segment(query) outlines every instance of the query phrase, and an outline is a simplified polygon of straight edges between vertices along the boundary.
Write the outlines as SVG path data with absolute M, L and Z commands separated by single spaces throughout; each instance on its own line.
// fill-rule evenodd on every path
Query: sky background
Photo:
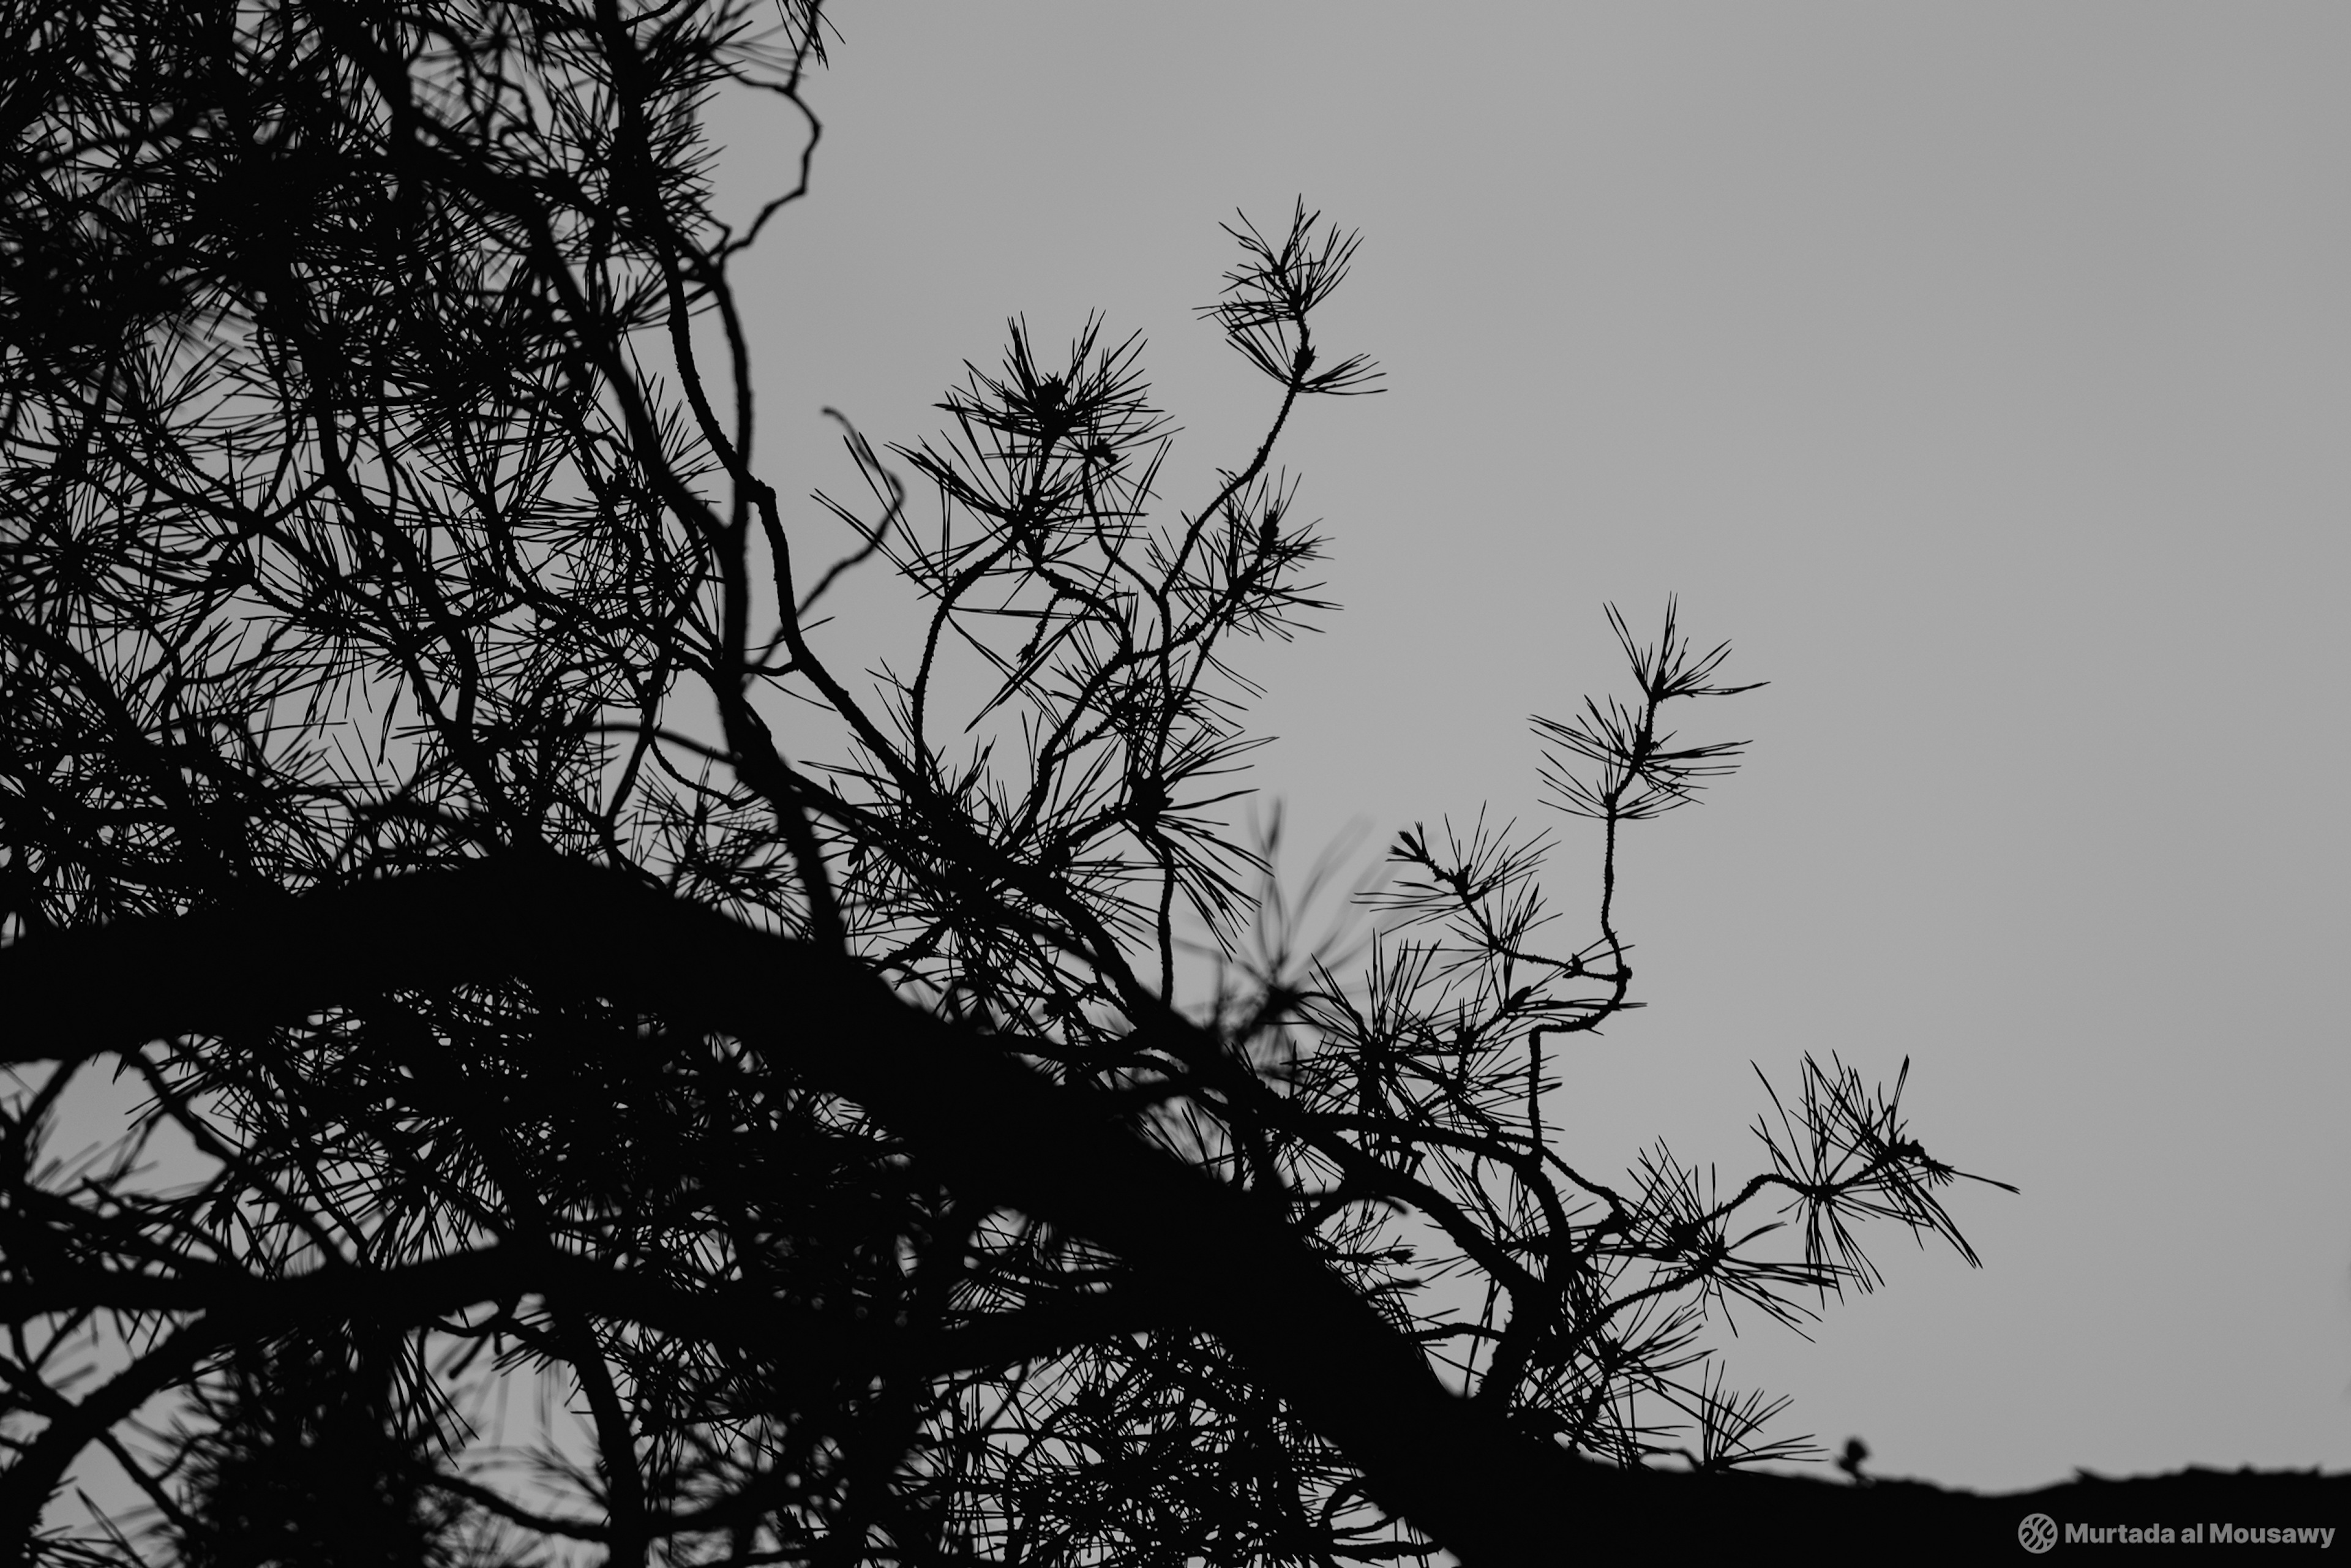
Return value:
M 1577 1163 L 1620 1167 L 1652 1137 L 1739 1176 L 1756 1165 L 1754 1063 L 1783 1083 L 1808 1050 L 1888 1078 L 1910 1058 L 1913 1124 L 1930 1152 L 2024 1190 L 1960 1189 L 1952 1204 L 1986 1268 L 1882 1233 L 1887 1289 L 1831 1307 L 1811 1343 L 1759 1322 L 1725 1342 L 1732 1382 L 1794 1396 L 1784 1431 L 1865 1439 L 1878 1471 L 1993 1490 L 2189 1465 L 2351 1468 L 2351 1055 L 2339 1003 L 2346 935 L 2345 509 L 2351 467 L 2351 8 L 2330 4 L 1614 5 L 839 4 L 836 60 L 810 93 L 826 126 L 813 188 L 743 272 L 760 356 L 764 468 L 786 493 L 854 486 L 821 406 L 839 405 L 879 441 L 925 436 L 963 361 L 995 361 L 1010 313 L 1058 346 L 1093 308 L 1145 339 L 1158 399 L 1184 429 L 1165 489 L 1172 508 L 1201 500 L 1213 465 L 1244 459 L 1271 389 L 1195 316 L 1232 255 L 1220 219 L 1283 220 L 1295 195 L 1365 235 L 1354 278 L 1320 320 L 1331 349 L 1374 354 L 1390 390 L 1306 407 L 1284 454 L 1334 543 L 1322 632 L 1254 653 L 1261 790 L 1287 803 L 1295 842 L 1489 810 L 1563 829 L 1549 887 L 1583 930 L 1597 844 L 1541 802 L 1530 714 L 1561 715 L 1620 678 L 1603 602 L 1649 623 L 1674 592 L 1695 635 L 1735 642 L 1732 674 L 1772 685 L 1691 716 L 1693 737 L 1754 737 L 1747 771 L 1627 841 L 1623 914 L 1647 1009 L 1572 1048 L 1556 1108 Z M 729 103 L 718 123 L 730 193 L 787 180 L 794 128 L 756 105 Z

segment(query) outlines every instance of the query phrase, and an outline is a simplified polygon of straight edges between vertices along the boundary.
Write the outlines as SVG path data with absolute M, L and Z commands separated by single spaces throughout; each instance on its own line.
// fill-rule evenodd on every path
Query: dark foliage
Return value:
M 1376 370 L 1315 333 L 1357 244 L 1311 213 L 1231 230 L 1240 256 L 1206 316 L 1271 385 L 1264 439 L 1188 508 L 1158 505 L 1168 434 L 1129 340 L 1092 320 L 1061 354 L 1014 322 L 1006 359 L 946 394 L 942 436 L 880 450 L 842 422 L 866 495 L 789 515 L 757 460 L 748 346 L 728 268 L 806 181 L 731 228 L 713 214 L 700 116 L 716 93 L 761 92 L 815 144 L 801 90 L 827 35 L 814 2 L 0 0 L 0 910 L 14 1089 L 0 1110 L 2 1539 L 62 1563 L 1375 1563 L 1425 1558 L 1432 1540 L 1490 1562 L 1600 1466 L 1728 1469 L 1805 1449 L 1765 1429 L 1780 1403 L 1727 1388 L 1705 1335 L 1738 1307 L 1789 1321 L 1875 1275 L 1853 1227 L 1874 1218 L 1967 1249 L 1895 1089 L 1809 1060 L 1759 1127 L 1768 1169 L 1726 1192 L 1661 1145 L 1616 1183 L 1569 1165 L 1541 1114 L 1556 1042 L 1635 1006 L 1615 899 L 1620 829 L 1690 801 L 1740 747 L 1677 740 L 1668 721 L 1734 687 L 1668 612 L 1654 643 L 1614 614 L 1633 690 L 1538 727 L 1557 805 L 1601 825 L 1596 925 L 1561 946 L 1537 880 L 1548 842 L 1505 828 L 1402 833 L 1362 967 L 1301 946 L 1266 853 L 1230 824 L 1247 752 L 1245 649 L 1317 613 L 1319 538 L 1272 452 L 1305 399 L 1376 391 Z M 876 677 L 841 669 L 828 596 L 862 573 L 893 573 L 920 619 Z M 1205 931 L 1219 979 L 1186 989 L 1185 931 Z

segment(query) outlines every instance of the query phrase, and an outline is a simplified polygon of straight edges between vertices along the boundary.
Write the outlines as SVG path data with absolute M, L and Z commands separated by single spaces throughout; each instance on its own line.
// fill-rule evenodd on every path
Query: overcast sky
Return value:
M 1594 844 L 1540 805 L 1530 713 L 1559 714 L 1618 678 L 1602 603 L 1649 622 L 1675 591 L 1695 632 L 1736 643 L 1733 673 L 1773 683 L 1693 722 L 1756 743 L 1748 771 L 1627 844 L 1625 915 L 1647 1009 L 1573 1050 L 1560 1107 L 1582 1163 L 1621 1166 L 1651 1136 L 1740 1176 L 1755 1162 L 1753 1061 L 1783 1082 L 1807 1050 L 1888 1075 L 1911 1057 L 1914 1124 L 1930 1151 L 2024 1188 L 1962 1190 L 1953 1205 L 1986 1269 L 1883 1236 L 1887 1290 L 1831 1309 L 1813 1343 L 1754 1323 L 1728 1350 L 1732 1381 L 1794 1395 L 1788 1430 L 1868 1442 L 1881 1471 L 1990 1489 L 2190 1464 L 2351 1468 L 2351 1050 L 2338 998 L 2346 975 L 2345 508 L 2351 473 L 2351 9 L 2337 4 L 1591 5 L 842 4 L 837 59 L 810 95 L 826 123 L 813 192 L 752 268 L 769 472 L 788 492 L 848 481 L 820 406 L 840 405 L 878 439 L 918 438 L 963 360 L 992 361 L 1012 312 L 1058 343 L 1094 308 L 1144 335 L 1160 400 L 1184 428 L 1167 490 L 1182 506 L 1269 413 L 1268 386 L 1190 313 L 1214 293 L 1234 208 L 1278 222 L 1297 194 L 1365 236 L 1355 278 L 1327 313 L 1326 341 L 1380 359 L 1390 392 L 1310 407 L 1286 455 L 1335 542 L 1324 631 L 1248 664 L 1269 686 L 1259 782 L 1308 837 L 1492 810 L 1567 827 L 1550 887 L 1587 921 Z M 780 177 L 789 127 L 730 113 L 729 185 Z

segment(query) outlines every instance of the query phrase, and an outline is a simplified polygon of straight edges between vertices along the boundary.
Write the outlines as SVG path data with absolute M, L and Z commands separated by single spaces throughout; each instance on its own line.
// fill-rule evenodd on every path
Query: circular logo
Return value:
M 2026 1516 L 2020 1521 L 2017 1533 L 2020 1543 L 2029 1553 L 2041 1554 L 2051 1551 L 2057 1542 L 2059 1532 L 2057 1522 L 2047 1513 L 2036 1512 Z

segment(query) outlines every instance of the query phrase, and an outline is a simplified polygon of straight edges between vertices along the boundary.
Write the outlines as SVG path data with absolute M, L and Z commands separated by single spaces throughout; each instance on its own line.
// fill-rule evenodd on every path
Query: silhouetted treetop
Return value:
M 41 1563 L 1307 1563 L 1518 1560 L 1556 1540 L 1641 1541 L 1666 1469 L 1718 1471 L 1807 1451 L 1767 1428 L 1782 1402 L 1729 1387 L 1708 1335 L 1737 1308 L 1798 1323 L 1844 1287 L 1878 1283 L 1855 1228 L 1873 1218 L 1968 1249 L 1900 1098 L 1833 1058 L 1767 1094 L 1760 1174 L 1728 1187 L 1658 1145 L 1619 1179 L 1585 1171 L 1543 1115 L 1562 1042 L 1636 1006 L 1616 902 L 1621 833 L 1729 773 L 1741 744 L 1677 737 L 1690 710 L 1741 690 L 1669 606 L 1655 641 L 1610 609 L 1632 690 L 1537 724 L 1552 803 L 1599 824 L 1589 921 L 1554 914 L 1539 882 L 1551 841 L 1479 819 L 1399 833 L 1358 951 L 1306 946 L 1264 837 L 1242 830 L 1252 644 L 1314 623 L 1324 539 L 1275 451 L 1311 398 L 1378 391 L 1373 361 L 1317 334 L 1360 242 L 1309 208 L 1228 226 L 1238 257 L 1202 316 L 1251 366 L 1262 431 L 1196 495 L 1161 494 L 1173 434 L 1143 375 L 1144 343 L 1092 316 L 1061 349 L 1015 319 L 1000 365 L 963 367 L 935 435 L 878 444 L 839 413 L 849 485 L 810 497 L 762 454 L 737 261 L 808 186 L 826 20 L 814 0 L 0 4 L 0 1543 Z M 747 92 L 799 143 L 794 183 L 732 225 L 714 206 L 707 108 Z M 894 593 L 898 619 L 841 608 L 868 580 Z

